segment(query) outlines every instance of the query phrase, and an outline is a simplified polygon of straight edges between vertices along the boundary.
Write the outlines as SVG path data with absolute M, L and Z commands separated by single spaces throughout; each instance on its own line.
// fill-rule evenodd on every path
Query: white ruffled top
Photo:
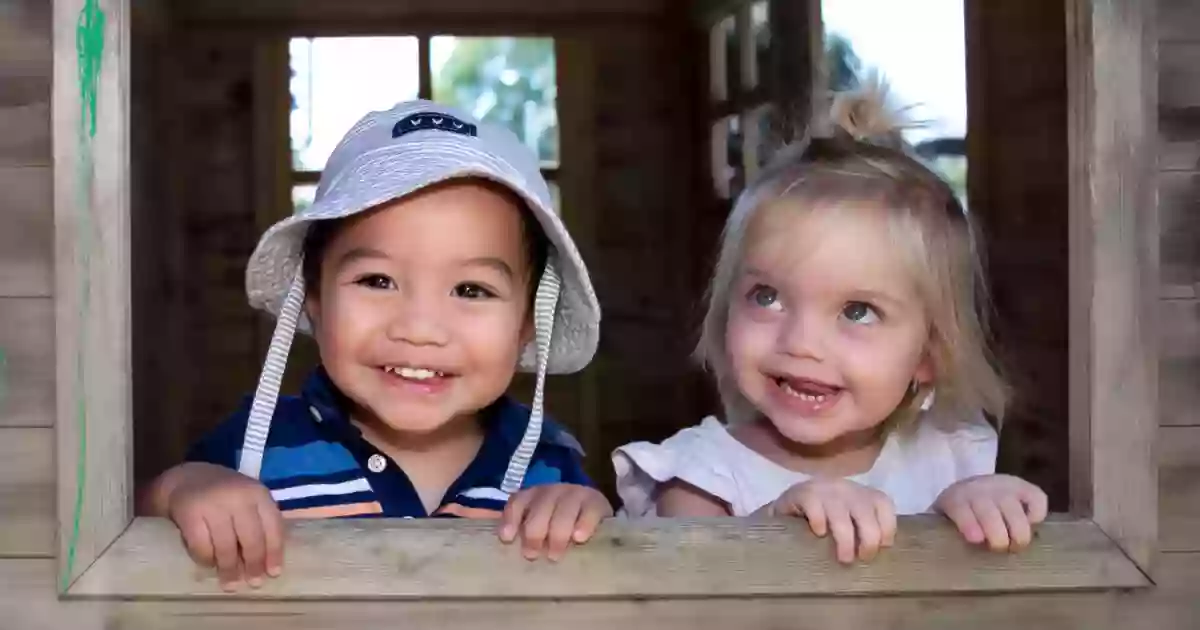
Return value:
M 810 479 L 809 475 L 781 467 L 735 439 L 719 419 L 709 416 L 698 425 L 683 430 L 659 444 L 638 442 L 619 447 L 613 454 L 618 492 L 623 503 L 622 512 L 629 517 L 656 516 L 656 491 L 659 485 L 677 478 L 728 503 L 734 516 L 746 516 L 778 498 L 787 488 Z M 940 493 L 955 482 L 974 476 L 994 473 L 998 444 L 998 433 L 979 413 L 965 420 L 940 421 L 926 413 L 909 428 L 891 432 L 871 470 L 846 479 L 884 492 L 893 500 L 898 515 L 928 513 Z

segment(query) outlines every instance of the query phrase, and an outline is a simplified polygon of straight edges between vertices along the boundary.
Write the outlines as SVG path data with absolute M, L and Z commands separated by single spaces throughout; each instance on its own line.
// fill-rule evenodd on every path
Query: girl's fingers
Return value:
M 967 503 L 960 501 L 953 501 L 943 505 L 943 512 L 955 524 L 966 541 L 972 544 L 982 544 L 985 539 L 984 531 L 976 515 Z
M 1033 484 L 1025 483 L 1025 486 L 1019 494 L 1020 501 L 1025 507 L 1025 511 L 1030 523 L 1037 524 L 1043 522 L 1046 518 L 1048 514 L 1048 498 L 1045 492 Z
M 875 515 L 879 524 L 881 533 L 881 546 L 886 548 L 894 545 L 897 526 L 897 520 L 894 507 L 890 499 L 884 495 L 876 498 L 873 504 Z
M 828 521 L 826 511 L 824 507 L 818 499 L 814 498 L 808 498 L 799 502 L 800 511 L 809 523 L 810 528 L 815 535 L 824 538 L 828 533 Z
M 1010 540 L 1010 550 L 1015 551 L 1024 549 L 1029 545 L 1032 539 L 1032 531 L 1028 516 L 1019 500 L 1014 497 L 1006 497 L 999 502 L 998 508 L 1006 525 Z
M 833 535 L 838 561 L 844 564 L 853 563 L 855 558 L 855 528 L 848 508 L 842 502 L 833 502 L 824 505 L 828 519 L 828 526 Z
M 971 502 L 971 508 L 974 512 L 984 533 L 989 548 L 993 551 L 999 552 L 1008 550 L 1010 546 L 1010 541 L 1006 524 L 1000 510 L 992 499 L 979 499 Z
M 857 558 L 863 561 L 870 561 L 876 556 L 880 548 L 882 540 L 881 528 L 876 515 L 873 502 L 859 501 L 852 505 L 849 510 L 858 537 L 858 549 Z

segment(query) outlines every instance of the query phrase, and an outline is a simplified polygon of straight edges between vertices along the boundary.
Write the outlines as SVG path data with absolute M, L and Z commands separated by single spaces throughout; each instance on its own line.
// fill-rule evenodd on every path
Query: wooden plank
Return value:
M 254 27 L 286 24 L 311 28 L 357 24 L 367 28 L 374 23 L 377 33 L 386 31 L 381 24 L 411 25 L 398 32 L 411 33 L 422 25 L 434 28 L 441 21 L 443 32 L 453 30 L 452 24 L 506 22 L 511 35 L 515 29 L 530 28 L 530 24 L 550 22 L 584 24 L 608 18 L 640 18 L 661 16 L 666 10 L 667 0 L 563 0 L 552 3 L 541 3 L 524 0 L 412 0 L 402 3 L 385 0 L 309 0 L 299 3 L 288 0 L 175 0 L 171 5 L 171 14 L 182 24 L 216 24 Z
M 1183 43 L 1163 43 L 1159 50 L 1159 99 L 1159 132 L 1160 140 L 1159 169 L 1166 171 L 1200 171 L 1200 37 L 1195 42 Z
M 1024 554 L 995 554 L 968 546 L 941 517 L 902 518 L 896 546 L 870 564 L 845 569 L 836 563 L 828 541 L 818 540 L 797 520 L 768 522 L 745 519 L 609 521 L 590 544 L 575 548 L 559 564 L 525 562 L 517 548 L 498 544 L 493 523 L 476 521 L 413 520 L 308 521 L 290 527 L 285 575 L 259 591 L 243 594 L 251 598 L 392 598 L 397 599 L 683 597 L 831 594 L 952 593 L 1119 587 L 1147 585 L 1145 577 L 1095 524 L 1087 521 L 1051 521 L 1041 527 L 1034 545 Z M 167 520 L 139 518 L 72 587 L 70 595 L 134 597 L 210 597 L 221 594 L 212 572 L 197 570 L 180 544 L 177 528 Z
M 1200 172 L 1166 172 L 1158 175 L 1159 207 L 1161 218 L 1161 281 L 1164 287 L 1176 292 L 1184 288 L 1200 288 Z
M 1155 4 L 1134 0 L 1069 0 L 1068 5 L 1068 87 L 1070 163 L 1070 405 L 1072 504 L 1088 514 L 1143 568 L 1149 568 L 1157 538 L 1157 465 L 1153 451 L 1157 428 L 1158 356 L 1155 330 L 1159 276 L 1159 237 L 1154 160 L 1157 89 Z
M 85 570 L 124 529 L 132 518 L 132 452 L 130 382 L 130 317 L 128 103 L 129 0 L 55 0 L 54 5 L 54 125 L 55 187 L 56 355 L 59 558 L 64 586 Z
M 0 557 L 54 557 L 54 498 L 53 431 L 49 429 L 26 429 L 0 428 Z
M 1161 462 L 1160 485 L 1161 528 L 1160 546 L 1165 551 L 1200 551 L 1200 427 L 1161 427 L 1159 442 L 1159 455 Z
M 0 297 L 30 297 L 51 295 L 53 288 L 53 211 L 52 168 L 48 166 L 32 166 L 22 167 L 0 166 L 0 218 L 5 226 L 0 232 Z
M 1200 8 L 1194 0 L 1156 0 L 1158 5 L 1158 18 L 1160 42 L 1195 42 L 1200 41 Z
M 1152 628 L 1156 630 L 1193 630 L 1200 613 L 1200 556 L 1193 554 L 1166 554 L 1159 560 L 1158 588 L 1122 593 L 1070 593 L 976 597 L 837 597 L 622 601 L 341 602 L 216 600 L 212 601 L 60 601 L 53 598 L 54 568 L 51 560 L 0 560 L 0 616 L 14 628 L 25 630 L 206 630 L 231 623 L 260 630 L 313 630 L 340 627 L 393 630 L 401 619 L 405 629 L 478 629 L 481 619 L 496 630 L 555 630 L 566 627 L 582 630 L 606 630 L 615 627 L 653 627 L 665 630 L 722 630 L 733 627 L 782 628 L 801 630 L 861 630 L 868 627 L 895 630 L 942 630 L 1018 628 L 1029 630 Z
M 50 118 L 50 87 L 51 65 L 50 3 L 43 0 L 18 0 L 6 2 L 0 12 L 0 165 L 48 165 L 51 161 Z
M 53 427 L 55 409 L 55 390 L 53 301 L 48 298 L 0 298 L 0 427 Z

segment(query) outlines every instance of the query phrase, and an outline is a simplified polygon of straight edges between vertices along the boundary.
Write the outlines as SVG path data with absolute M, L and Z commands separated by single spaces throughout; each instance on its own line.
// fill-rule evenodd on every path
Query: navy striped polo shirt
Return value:
M 276 407 L 259 475 L 286 518 L 387 517 L 444 517 L 497 518 L 502 512 L 508 496 L 499 489 L 512 456 L 524 434 L 531 411 L 505 395 L 480 413 L 486 435 L 477 456 L 450 487 L 437 510 L 428 514 L 408 477 L 394 461 L 370 444 L 348 418 L 346 400 L 321 367 L 306 380 L 301 396 L 281 396 Z M 593 486 L 581 467 L 582 450 L 576 440 L 560 426 L 545 417 L 540 441 L 524 478 L 523 487 L 559 483 Z M 252 398 L 248 396 L 239 410 L 189 449 L 186 459 L 237 469 Z

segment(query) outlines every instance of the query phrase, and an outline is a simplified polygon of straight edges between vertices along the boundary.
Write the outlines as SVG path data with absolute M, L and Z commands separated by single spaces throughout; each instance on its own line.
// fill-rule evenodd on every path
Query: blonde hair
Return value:
M 982 262 L 971 223 L 950 185 L 905 149 L 897 117 L 885 108 L 886 86 L 874 80 L 860 90 L 836 95 L 828 119 L 815 122 L 811 135 L 779 151 L 757 179 L 740 195 L 723 231 L 719 255 L 707 299 L 707 311 L 695 356 L 714 373 L 728 422 L 744 421 L 757 413 L 740 392 L 731 370 L 725 342 L 732 288 L 740 272 L 748 227 L 760 209 L 786 202 L 800 208 L 836 207 L 839 211 L 853 211 L 847 200 L 883 210 L 898 244 L 904 246 L 931 327 L 927 349 L 935 372 L 931 387 L 911 390 L 887 422 L 892 427 L 919 416 L 919 408 L 931 389 L 935 390 L 932 412 L 949 415 L 983 411 L 1000 422 L 1010 393 L 988 347 L 986 319 L 988 300 Z

